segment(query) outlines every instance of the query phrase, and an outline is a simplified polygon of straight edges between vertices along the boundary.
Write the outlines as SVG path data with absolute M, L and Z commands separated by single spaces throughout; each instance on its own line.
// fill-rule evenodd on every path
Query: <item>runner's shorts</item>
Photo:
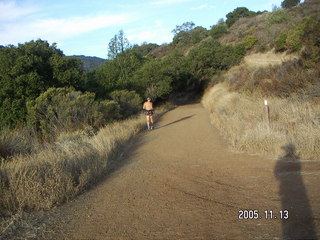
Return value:
M 152 111 L 154 110 L 145 110 L 145 115 L 150 116 L 152 116 L 154 112 Z

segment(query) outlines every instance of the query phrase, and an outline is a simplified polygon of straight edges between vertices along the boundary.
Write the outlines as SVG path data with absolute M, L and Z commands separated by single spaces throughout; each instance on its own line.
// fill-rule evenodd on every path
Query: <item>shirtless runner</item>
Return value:
M 147 123 L 148 130 L 153 129 L 153 104 L 151 100 L 152 99 L 148 97 L 146 102 L 143 105 L 143 110 L 145 110 L 145 112 Z

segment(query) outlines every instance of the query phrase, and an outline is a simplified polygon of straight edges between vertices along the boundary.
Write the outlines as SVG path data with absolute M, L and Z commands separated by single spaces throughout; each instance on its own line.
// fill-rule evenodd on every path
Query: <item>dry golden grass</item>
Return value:
M 1 163 L 1 159 L 10 159 L 11 156 L 18 154 L 25 154 L 30 153 L 35 151 L 39 148 L 40 144 L 39 140 L 36 138 L 34 132 L 26 127 L 19 130 L 16 130 L 2 129 L 0 135 L 0 161 Z
M 298 96 L 294 96 L 285 99 L 274 97 L 269 97 L 268 100 L 270 108 L 270 130 L 268 124 L 264 107 L 264 97 L 255 95 L 253 96 L 228 91 L 228 87 L 226 83 L 220 83 L 213 87 L 203 96 L 202 103 L 210 113 L 212 124 L 216 126 L 230 143 L 235 150 L 268 155 L 272 157 L 278 157 L 281 153 L 281 147 L 289 143 L 294 144 L 299 152 L 302 159 L 306 159 L 319 160 L 320 152 L 320 105 L 310 100 L 306 100 Z
M 68 133 L 61 134 L 54 143 L 44 145 L 40 151 L 29 154 L 14 155 L 9 161 L 4 161 L 0 162 L 0 218 L 2 213 L 37 210 L 49 209 L 73 198 L 87 189 L 105 175 L 111 163 L 119 159 L 131 139 L 145 127 L 145 117 L 141 115 L 124 121 L 111 124 L 102 129 L 95 135 L 90 137 L 80 132 Z M 165 112 L 168 108 L 158 109 L 156 117 Z

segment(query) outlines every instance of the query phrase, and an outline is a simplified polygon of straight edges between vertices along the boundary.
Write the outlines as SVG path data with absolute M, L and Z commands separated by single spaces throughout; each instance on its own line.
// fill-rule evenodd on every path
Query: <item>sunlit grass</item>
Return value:
M 304 99 L 298 96 L 287 98 L 268 97 L 270 109 L 270 127 L 269 129 L 264 106 L 264 100 L 265 98 L 256 94 L 251 96 L 234 92 L 228 91 L 228 86 L 224 83 L 220 83 L 209 90 L 204 96 L 202 100 L 202 104 L 210 113 L 212 124 L 221 130 L 221 134 L 226 138 L 235 150 L 257 154 L 263 154 L 277 158 L 281 153 L 281 147 L 290 142 L 295 145 L 302 159 L 306 159 L 319 160 L 320 152 L 320 105 L 313 101 Z
M 130 140 L 146 127 L 144 115 L 140 115 L 130 119 L 110 124 L 103 128 L 95 135 L 91 137 L 80 131 L 60 134 L 54 143 L 44 144 L 41 150 L 28 154 L 17 154 L 12 156 L 9 161 L 3 159 L 0 165 L 0 212 L 11 212 L 49 209 L 62 203 L 68 201 L 86 190 L 100 179 L 107 173 L 110 163 L 118 161 L 123 152 L 127 149 L 128 144 L 133 143 Z M 169 107 L 158 109 L 156 117 L 165 112 Z

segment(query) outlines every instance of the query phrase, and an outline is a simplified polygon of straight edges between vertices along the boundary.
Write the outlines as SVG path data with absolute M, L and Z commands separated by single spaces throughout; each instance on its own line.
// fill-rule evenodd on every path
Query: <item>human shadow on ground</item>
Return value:
M 156 126 L 155 129 L 157 129 L 169 126 L 170 125 L 175 124 L 182 121 L 192 118 L 192 117 L 196 115 L 194 113 L 193 115 L 187 116 L 175 121 L 169 123 L 164 125 Z
M 279 193 L 282 205 L 282 211 L 288 210 L 288 219 L 282 219 L 282 229 L 283 239 L 318 239 L 313 221 L 313 215 L 301 173 L 301 164 L 299 156 L 296 152 L 296 148 L 293 144 L 289 144 L 282 147 L 284 151 L 284 155 L 278 159 L 277 163 L 274 170 L 274 174 L 280 183 L 279 188 Z

